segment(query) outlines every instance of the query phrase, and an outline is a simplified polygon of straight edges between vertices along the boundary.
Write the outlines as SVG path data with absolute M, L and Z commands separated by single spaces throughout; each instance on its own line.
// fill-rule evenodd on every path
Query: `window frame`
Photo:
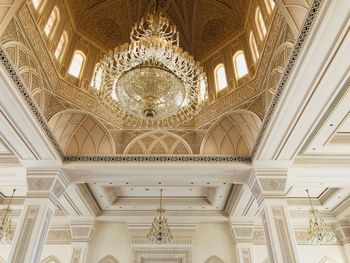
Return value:
M 257 28 L 257 30 L 259 34 L 260 40 L 262 40 L 266 37 L 267 33 L 267 29 L 265 21 L 263 15 L 259 6 L 256 8 L 255 17 L 255 24 Z
M 58 43 L 55 50 L 54 55 L 57 60 L 57 61 L 61 61 L 65 51 L 68 44 L 68 35 L 66 31 L 64 30 L 62 33 Z M 63 41 L 63 42 L 60 53 L 57 56 L 56 54 L 61 41 L 62 39 Z
M 234 66 L 236 79 L 238 80 L 245 77 L 249 74 L 249 71 L 245 54 L 243 50 L 238 50 L 233 57 L 233 64 Z M 238 63 L 239 56 L 243 56 L 243 61 L 246 73 L 242 75 L 240 73 L 240 65 Z
M 257 44 L 256 39 L 252 30 L 250 33 L 249 39 L 249 43 L 253 59 L 254 63 L 255 63 L 259 60 L 260 56 Z
M 94 72 L 90 83 L 90 87 L 98 91 L 100 91 L 102 87 L 103 81 L 103 72 L 102 67 L 100 63 L 96 63 L 94 68 Z M 95 84 L 96 77 L 98 73 L 99 70 L 101 70 L 101 83 L 100 81 L 99 86 L 98 88 L 95 86 L 96 82 Z
M 220 63 L 215 67 L 214 71 L 215 85 L 217 93 L 222 91 L 228 88 L 228 83 L 226 71 L 225 65 L 222 63 Z M 221 88 L 219 86 L 219 82 L 220 84 L 218 73 L 220 69 L 221 68 L 222 68 L 225 79 L 226 86 L 225 86 Z
M 60 15 L 59 10 L 57 6 L 54 6 L 46 22 L 44 27 L 44 31 L 45 35 L 49 38 L 53 38 L 52 37 L 58 26 L 60 18 Z M 53 14 L 53 16 L 54 16 L 51 29 L 50 28 L 48 32 L 47 31 L 48 24 Z
M 80 50 L 75 50 L 73 53 L 72 60 L 71 58 L 70 64 L 67 71 L 70 76 L 74 78 L 80 79 L 82 75 L 84 68 L 86 60 L 86 56 L 84 52 Z M 79 76 L 73 75 L 70 71 L 71 68 L 74 61 L 75 56 L 80 54 L 81 55 L 83 59 L 81 63 L 81 65 L 79 71 Z

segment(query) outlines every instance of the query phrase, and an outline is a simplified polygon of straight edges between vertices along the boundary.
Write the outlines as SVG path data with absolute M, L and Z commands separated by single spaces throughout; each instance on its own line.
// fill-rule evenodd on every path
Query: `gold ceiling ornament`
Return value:
M 311 208 L 310 212 L 311 214 L 309 220 L 308 239 L 311 243 L 319 245 L 320 244 L 330 244 L 335 243 L 337 239 L 334 232 L 325 222 L 323 218 L 319 217 L 317 217 L 316 212 L 316 211 L 313 206 L 308 189 L 306 189 Z
M 162 194 L 163 190 L 161 188 L 160 193 L 160 209 L 157 210 L 157 214 L 154 219 L 147 235 L 148 240 L 153 243 L 163 244 L 164 243 L 168 243 L 173 241 L 173 237 L 170 230 L 167 219 L 164 214 L 164 210 L 162 207 Z
M 0 244 L 11 244 L 13 238 L 13 234 L 11 230 L 11 216 L 8 215 L 9 209 L 16 189 L 13 189 L 13 191 L 7 207 L 4 213 L 4 214 L 0 220 L 1 224 L 0 225 Z
M 133 126 L 166 127 L 174 127 L 179 126 L 191 120 L 198 112 L 207 96 L 207 79 L 202 67 L 192 56 L 179 47 L 179 33 L 175 26 L 170 25 L 170 21 L 159 9 L 158 1 L 156 1 L 156 9 L 140 20 L 132 29 L 130 37 L 131 42 L 117 47 L 102 59 L 100 63 L 103 73 L 103 84 L 100 94 L 110 105 L 112 111 L 128 125 Z

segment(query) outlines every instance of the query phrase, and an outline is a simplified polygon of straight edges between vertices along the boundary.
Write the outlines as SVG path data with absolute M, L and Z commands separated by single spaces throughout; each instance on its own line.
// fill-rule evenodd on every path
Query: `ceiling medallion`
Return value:
M 189 121 L 197 114 L 204 99 L 203 90 L 207 91 L 207 82 L 205 74 L 201 66 L 196 62 L 192 56 L 179 47 L 179 33 L 175 26 L 171 26 L 169 20 L 159 9 L 158 1 L 156 1 L 156 8 L 132 28 L 130 38 L 131 42 L 117 47 L 102 59 L 101 63 L 104 83 L 100 94 L 109 101 L 112 110 L 128 125 L 133 126 L 176 127 Z
M 9 209 L 16 189 L 13 189 L 13 191 L 7 207 L 4 214 L 0 219 L 0 244 L 11 244 L 13 238 L 13 234 L 11 230 L 11 216 L 8 215 Z
M 160 209 L 157 210 L 158 214 L 155 217 L 152 223 L 152 225 L 147 235 L 148 240 L 153 243 L 163 244 L 164 243 L 168 243 L 173 241 L 173 237 L 171 233 L 170 229 L 168 225 L 167 219 L 164 215 L 164 210 L 162 207 L 162 190 L 161 188 L 160 201 Z
M 323 218 L 319 217 L 317 217 L 316 212 L 311 201 L 308 188 L 306 190 L 311 207 L 309 223 L 308 236 L 308 240 L 312 243 L 317 245 L 322 244 L 331 244 L 335 243 L 337 239 L 336 238 L 334 231 L 331 230 L 329 226 L 325 223 Z

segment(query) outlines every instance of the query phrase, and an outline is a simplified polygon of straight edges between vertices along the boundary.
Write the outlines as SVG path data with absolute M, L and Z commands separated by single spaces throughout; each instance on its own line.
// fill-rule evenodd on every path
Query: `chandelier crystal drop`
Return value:
M 130 37 L 131 42 L 117 47 L 102 59 L 100 64 L 103 71 L 103 87 L 100 91 L 100 95 L 108 101 L 111 108 L 127 125 L 134 126 L 147 123 L 151 126 L 178 126 L 191 120 L 199 110 L 206 94 L 201 98 L 203 88 L 207 91 L 207 82 L 205 74 L 199 63 L 195 61 L 193 57 L 179 47 L 179 33 L 175 26 L 170 25 L 170 21 L 158 8 L 158 0 L 155 10 L 139 21 L 132 29 Z
M 164 243 L 168 243 L 173 241 L 173 237 L 170 230 L 167 219 L 164 214 L 164 210 L 162 208 L 162 190 L 161 188 L 160 205 L 160 209 L 157 210 L 158 212 L 154 219 L 147 235 L 148 240 L 153 243 L 163 244 Z
M 11 244 L 13 238 L 13 234 L 11 230 L 11 218 L 12 217 L 8 216 L 9 209 L 16 189 L 13 189 L 13 191 L 10 200 L 6 209 L 3 216 L 1 217 L 0 222 L 0 244 Z
M 323 218 L 319 217 L 317 217 L 316 212 L 311 201 L 311 200 L 308 189 L 306 189 L 311 208 L 311 213 L 309 221 L 308 238 L 308 240 L 312 243 L 317 245 L 324 244 L 330 244 L 335 243 L 337 239 L 334 232 L 325 222 Z

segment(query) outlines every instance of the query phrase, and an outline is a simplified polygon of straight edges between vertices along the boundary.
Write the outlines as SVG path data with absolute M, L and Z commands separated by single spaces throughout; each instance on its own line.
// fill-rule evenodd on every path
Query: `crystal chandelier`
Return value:
M 207 91 L 207 82 L 205 74 L 199 63 L 179 46 L 179 33 L 175 26 L 170 25 L 170 21 L 159 9 L 158 1 L 156 1 L 156 8 L 132 28 L 130 38 L 131 42 L 117 47 L 102 59 L 100 64 L 103 72 L 103 86 L 99 94 L 112 106 L 111 110 L 116 113 L 118 117 L 123 119 L 126 124 L 133 126 L 142 125 L 162 127 L 167 126 L 178 126 L 192 119 L 200 108 L 202 102 L 207 95 L 202 93 Z
M 9 202 L 4 214 L 0 220 L 1 224 L 0 225 L 0 244 L 11 244 L 13 236 L 13 234 L 11 230 L 11 218 L 12 217 L 8 216 L 9 209 L 16 189 L 13 189 L 13 191 Z
M 167 219 L 164 215 L 164 211 L 162 208 L 162 190 L 161 188 L 160 203 L 160 209 L 157 210 L 158 214 L 155 217 L 152 223 L 152 225 L 147 235 L 148 240 L 153 243 L 157 243 L 159 244 L 171 242 L 173 239 L 173 237 L 169 228 L 168 224 Z
M 334 233 L 329 226 L 325 223 L 323 218 L 319 217 L 317 217 L 316 212 L 311 201 L 308 188 L 306 190 L 311 207 L 311 213 L 309 221 L 308 238 L 309 241 L 314 244 L 331 244 L 337 241 L 336 237 Z

